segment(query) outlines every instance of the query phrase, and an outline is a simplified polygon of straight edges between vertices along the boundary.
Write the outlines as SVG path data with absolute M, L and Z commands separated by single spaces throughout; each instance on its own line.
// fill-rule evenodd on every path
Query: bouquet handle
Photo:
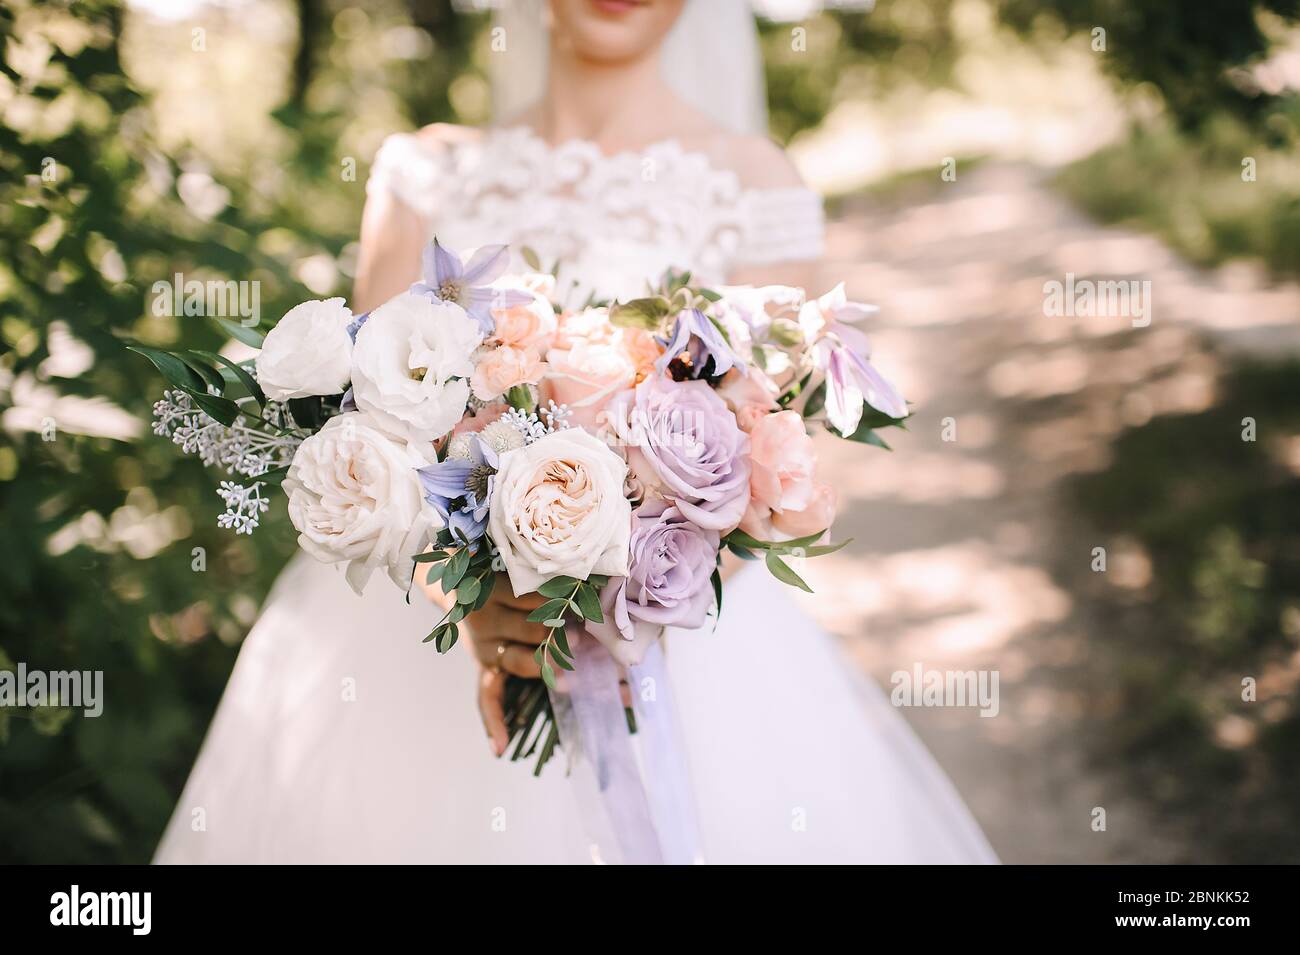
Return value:
M 550 693 L 561 743 L 568 754 L 570 775 L 591 843 L 593 862 L 631 864 L 687 864 L 703 862 L 693 800 L 662 649 L 655 641 L 642 663 L 629 671 L 641 760 L 630 732 L 619 690 L 619 667 L 604 647 L 578 625 L 570 625 L 567 636 L 574 653 L 574 671 L 566 674 L 562 689 Z

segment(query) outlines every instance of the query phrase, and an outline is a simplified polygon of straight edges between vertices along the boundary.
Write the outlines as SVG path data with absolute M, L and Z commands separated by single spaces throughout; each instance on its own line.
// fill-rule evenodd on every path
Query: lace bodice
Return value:
M 820 196 L 805 188 L 746 189 L 734 171 L 718 168 L 702 153 L 683 150 L 675 140 L 660 142 L 639 151 L 606 156 L 590 141 L 574 140 L 552 147 L 527 127 L 491 129 L 472 141 L 448 144 L 428 142 L 408 133 L 388 136 L 375 158 L 367 190 L 386 190 L 418 214 L 430 232 L 448 247 L 461 248 L 497 243 L 533 248 L 548 268 L 553 260 L 561 262 L 561 278 L 604 297 L 637 295 L 667 268 L 689 269 L 702 281 L 719 284 L 737 267 L 816 259 L 821 254 L 824 224 Z

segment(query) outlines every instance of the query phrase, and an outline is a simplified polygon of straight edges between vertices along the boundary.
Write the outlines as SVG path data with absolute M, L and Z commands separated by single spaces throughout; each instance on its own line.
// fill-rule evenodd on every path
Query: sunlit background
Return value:
M 882 0 L 827 10 L 798 0 L 759 3 L 773 132 L 829 206 L 828 276 L 847 277 L 853 297 L 881 304 L 874 357 L 918 408 L 889 455 L 826 439 L 820 447 L 844 502 L 838 532 L 854 544 L 803 569 L 819 595 L 806 606 L 843 644 L 847 660 L 884 685 L 901 668 L 997 669 L 1001 712 L 912 708 L 902 711 L 957 785 L 1006 862 L 1296 861 L 1300 848 L 1300 180 L 1296 147 L 1300 53 L 1294 1 L 1180 5 L 1155 0 Z M 259 280 L 268 316 L 304 298 L 349 293 L 367 165 L 385 134 L 434 122 L 488 122 L 486 15 L 443 0 L 92 0 L 78 3 L 2 0 L 0 54 L 0 666 L 105 670 L 110 703 L 99 720 L 61 710 L 0 708 L 0 861 L 146 861 L 170 813 L 244 635 L 294 542 L 282 512 L 250 539 L 217 529 L 216 476 L 148 432 L 149 407 L 163 385 L 120 339 L 231 350 L 219 328 L 149 314 L 150 285 L 173 276 Z M 1043 284 L 1066 275 L 1151 281 L 1152 322 L 1046 315 Z

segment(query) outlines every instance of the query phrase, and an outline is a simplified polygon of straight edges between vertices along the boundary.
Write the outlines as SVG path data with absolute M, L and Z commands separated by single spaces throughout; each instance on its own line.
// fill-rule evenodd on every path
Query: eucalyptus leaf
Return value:
M 496 575 L 490 573 L 483 578 L 484 584 L 481 589 L 477 599 L 471 607 L 472 612 L 482 609 L 486 604 L 491 595 L 496 583 Z
M 526 618 L 528 622 L 541 622 L 560 617 L 568 610 L 569 604 L 568 599 L 553 599 L 531 612 Z
M 543 583 L 536 591 L 544 597 L 562 597 L 566 598 L 573 593 L 579 582 L 575 578 L 566 576 L 559 576 Z
M 209 394 L 205 391 L 197 391 L 184 389 L 193 401 L 195 405 L 211 417 L 227 427 L 232 426 L 241 414 L 239 407 L 234 401 L 220 396 Z
M 773 546 L 771 542 L 762 541 L 738 529 L 730 532 L 725 539 L 725 543 L 742 547 L 749 550 L 764 550 Z
M 468 569 L 471 557 L 468 548 L 461 548 L 448 560 L 446 569 L 444 573 L 442 582 L 444 591 L 449 592 L 456 589 Z
M 209 388 L 213 389 L 219 394 L 224 394 L 227 382 L 220 372 L 206 361 L 198 357 L 192 352 L 176 353 L 176 356 L 200 376 Z
M 254 327 L 246 326 L 228 319 L 217 317 L 216 322 L 234 338 L 239 341 L 254 348 L 261 349 L 266 337 Z
M 560 654 L 566 657 L 572 657 L 573 655 L 567 640 L 567 634 L 565 628 L 562 627 L 555 630 L 552 636 L 554 645 L 553 650 L 558 650 Z
M 769 552 L 765 559 L 765 563 L 770 572 L 780 581 L 810 593 L 814 592 L 777 554 Z
M 457 603 L 463 605 L 469 605 L 474 603 L 479 595 L 481 587 L 478 577 L 466 576 L 455 590 Z
M 584 618 L 595 623 L 603 623 L 605 619 L 597 592 L 585 584 L 578 589 L 576 596 L 576 602 L 579 611 Z
M 824 556 L 838 551 L 852 541 L 852 537 L 835 544 L 815 546 L 804 549 L 802 556 L 807 557 L 813 557 Z
M 616 303 L 610 307 L 608 314 L 610 324 L 619 327 L 639 328 L 646 331 L 657 331 L 671 310 L 671 304 L 662 297 L 634 299 L 625 303 Z
M 193 354 L 199 355 L 226 367 L 235 377 L 257 404 L 260 410 L 264 410 L 267 402 L 266 396 L 260 386 L 247 370 L 238 364 L 219 354 L 205 351 L 192 351 Z
M 305 397 L 303 398 L 292 398 L 287 401 L 290 414 L 295 424 L 304 429 L 314 431 L 323 423 L 323 416 L 320 397 Z
M 206 391 L 206 383 L 193 369 L 178 357 L 168 352 L 137 344 L 130 344 L 127 349 L 143 356 L 151 361 L 169 384 L 187 391 Z

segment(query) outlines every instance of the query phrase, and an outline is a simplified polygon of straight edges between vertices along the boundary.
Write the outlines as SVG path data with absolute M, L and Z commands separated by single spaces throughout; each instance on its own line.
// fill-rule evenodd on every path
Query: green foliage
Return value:
M 154 283 L 175 278 L 257 283 L 268 323 L 297 301 L 346 291 L 346 249 L 356 238 L 365 174 L 340 178 L 341 145 L 352 141 L 349 66 L 326 55 L 335 31 L 320 30 L 303 101 L 261 118 L 264 141 L 250 158 L 229 149 L 225 129 L 209 128 L 200 142 L 162 144 L 149 99 L 132 83 L 121 57 L 128 17 L 120 0 L 53 2 L 12 0 L 0 11 L 0 257 L 0 403 L 7 427 L 0 434 L 0 545 L 0 652 L 37 670 L 104 670 L 104 714 L 92 720 L 68 711 L 0 711 L 0 862 L 143 862 L 149 858 L 190 768 L 241 641 L 272 581 L 295 546 L 281 507 L 274 507 L 252 538 L 217 528 L 216 475 L 129 420 L 144 422 L 168 380 L 179 382 L 216 417 L 229 419 L 234 401 L 253 409 L 263 397 L 237 361 L 220 356 L 231 338 L 256 346 L 262 333 L 235 320 L 157 315 Z M 412 123 L 453 118 L 447 90 L 450 75 L 463 72 L 472 42 L 418 62 L 386 60 L 382 81 L 404 92 Z M 302 263 L 315 259 L 332 262 L 332 285 L 300 285 Z M 202 208 L 178 185 L 182 178 L 225 197 L 218 208 Z M 399 3 L 370 7 L 379 24 L 410 19 Z M 439 31 L 478 31 L 483 18 L 459 17 L 435 25 Z M 67 370 L 68 340 L 88 351 L 87 367 Z M 327 28 L 341 4 L 317 4 Z M 104 397 L 119 409 L 68 405 Z M 438 3 L 414 5 L 431 18 Z M 228 169 L 215 183 L 204 170 Z M 155 38 L 151 52 L 175 47 Z
M 1271 95 L 1244 75 L 1243 69 L 1258 62 L 1269 52 L 1274 38 L 1283 20 L 1294 21 L 1300 13 L 1299 0 L 1246 0 L 1230 3 L 1170 3 L 1165 0 L 999 0 L 1003 20 L 1026 31 L 1049 24 L 1090 37 L 1098 27 L 1105 31 L 1105 50 L 1097 50 L 1107 68 L 1125 85 L 1151 84 L 1158 91 L 1181 127 L 1197 129 L 1207 120 L 1224 113 L 1246 118 L 1278 138 L 1295 138 L 1294 116 L 1278 112 L 1292 96 Z
M 833 553 L 850 543 L 851 539 L 832 545 L 819 545 L 815 543 L 825 535 L 825 530 L 800 538 L 776 542 L 759 540 L 738 529 L 729 533 L 723 540 L 723 545 L 738 556 L 748 560 L 757 559 L 756 551 L 763 553 L 763 560 L 770 573 L 781 582 L 809 593 L 813 592 L 811 588 L 782 558 L 787 557 L 805 558 L 820 556 Z M 720 580 L 715 587 L 715 594 L 720 612 L 721 604 Z
M 1059 189 L 1100 221 L 1127 223 L 1153 232 L 1191 261 L 1204 265 L 1216 265 L 1233 258 L 1256 258 L 1278 276 L 1300 275 L 1300 162 L 1293 148 L 1270 148 L 1241 120 L 1222 114 L 1207 120 L 1195 134 L 1180 131 L 1169 122 L 1157 121 L 1135 126 L 1127 138 L 1067 167 L 1056 179 Z M 1300 103 L 1288 107 L 1300 118 Z
M 1286 862 L 1300 850 L 1300 702 L 1295 663 L 1300 634 L 1300 480 L 1287 454 L 1287 440 L 1300 429 L 1299 363 L 1241 365 L 1222 378 L 1216 403 L 1204 412 L 1157 418 L 1120 436 L 1105 470 L 1077 478 L 1068 490 L 1088 530 L 1075 532 L 1074 538 L 1110 543 L 1123 536 L 1141 551 L 1152 578 L 1128 597 L 1113 588 L 1091 607 L 1097 618 L 1079 622 L 1090 633 L 1087 698 L 1105 702 L 1096 715 L 1094 760 L 1122 774 L 1157 814 L 1196 834 L 1195 862 Z M 1071 565 L 1069 586 L 1080 593 L 1106 584 L 1108 574 L 1092 574 L 1076 560 Z M 1242 440 L 1245 418 L 1255 419 L 1258 440 Z M 1245 677 L 1258 683 L 1256 700 L 1242 700 Z
M 952 19 L 953 0 L 878 0 L 873 10 L 833 10 L 820 12 L 794 23 L 760 23 L 760 34 L 766 70 L 770 127 L 775 138 L 785 143 L 802 131 L 816 127 L 836 104 L 854 96 L 875 94 L 901 83 L 936 85 L 950 82 L 957 51 Z

